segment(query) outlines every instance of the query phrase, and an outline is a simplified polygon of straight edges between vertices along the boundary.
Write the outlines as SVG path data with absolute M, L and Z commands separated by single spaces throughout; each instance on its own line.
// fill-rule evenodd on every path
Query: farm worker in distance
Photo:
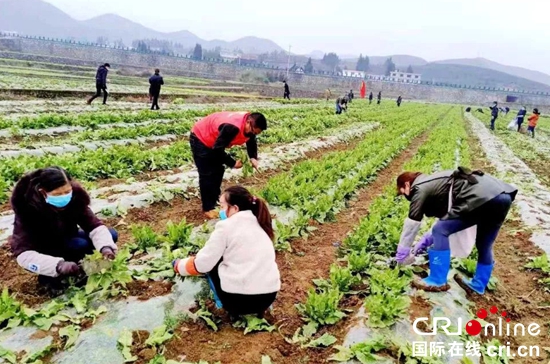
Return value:
M 325 91 L 325 95 L 326 101 L 330 101 L 329 100 L 332 94 L 331 93 L 330 89 L 327 88 Z
M 490 107 L 491 111 L 491 119 L 490 126 L 491 130 L 494 130 L 495 128 L 495 122 L 498 117 L 499 113 L 498 103 L 495 101 L 492 107 Z
M 238 169 L 242 167 L 242 161 L 236 161 L 225 152 L 225 148 L 246 144 L 248 154 L 252 166 L 257 170 L 259 165 L 257 158 L 257 144 L 256 135 L 267 129 L 267 122 L 265 116 L 260 113 L 238 112 L 219 112 L 210 115 L 195 123 L 190 133 L 190 144 L 193 157 L 199 173 L 199 185 L 203 211 L 208 219 L 214 219 L 219 216 L 215 209 L 219 196 L 225 168 L 224 164 L 229 167 Z
M 400 106 L 402 102 L 402 96 L 399 96 L 396 102 L 398 107 L 400 107 Z
M 261 317 L 274 301 L 281 286 L 280 276 L 273 244 L 274 236 L 271 215 L 264 201 L 250 194 L 248 190 L 240 186 L 233 186 L 226 189 L 220 198 L 221 208 L 220 215 L 221 221 L 216 224 L 215 229 L 206 244 L 195 257 L 174 260 L 173 266 L 176 273 L 183 276 L 194 276 L 206 274 L 218 308 L 223 308 L 233 317 L 240 315 L 256 314 Z
M 96 75 L 96 94 L 90 98 L 87 102 L 90 106 L 94 99 L 100 96 L 103 91 L 103 104 L 105 105 L 108 97 L 107 86 L 107 76 L 109 71 L 110 65 L 108 62 L 103 65 L 99 66 Z
M 49 167 L 31 172 L 23 176 L 15 186 L 11 200 L 11 204 L 15 214 L 13 234 L 9 239 L 12 251 L 19 265 L 29 271 L 38 274 L 38 281 L 47 287 L 51 294 L 56 295 L 64 288 L 62 277 L 76 275 L 82 271 L 78 263 L 86 255 L 98 250 L 107 259 L 114 259 L 117 251 L 116 243 L 118 236 L 115 230 L 107 228 L 96 216 L 90 208 L 90 197 L 80 184 L 73 180 L 65 170 L 59 167 Z
M 290 92 L 289 87 L 285 79 L 284 84 L 284 99 L 286 99 L 290 100 Z
M 537 125 L 539 118 L 540 114 L 537 108 L 536 107 L 533 111 L 533 115 L 528 119 L 529 124 L 527 132 L 529 135 L 530 133 L 533 139 L 535 136 L 535 129 Z
M 414 279 L 413 286 L 428 291 L 448 291 L 447 277 L 450 267 L 451 254 L 449 236 L 473 226 L 477 225 L 476 245 L 478 252 L 478 261 L 474 279 L 468 282 L 459 276 L 454 276 L 458 284 L 469 293 L 483 294 L 491 276 L 494 264 L 492 246 L 518 192 L 516 188 L 480 171 L 472 171 L 460 166 L 456 171 L 449 170 L 430 175 L 425 175 L 419 172 L 406 172 L 400 175 L 397 180 L 398 193 L 405 196 L 410 203 L 409 214 L 405 222 L 396 255 L 396 261 L 401 264 L 411 264 L 413 255 L 433 244 L 433 248 L 428 251 L 430 272 L 426 280 Z M 432 228 L 431 235 L 427 234 L 412 250 L 411 246 L 420 228 L 423 216 L 440 218 Z M 451 207 L 448 205 L 452 187 Z
M 363 81 L 361 83 L 360 92 L 360 96 L 363 100 L 366 96 L 366 85 L 365 81 Z
M 517 115 L 517 124 L 518 128 L 517 131 L 520 132 L 522 124 L 523 124 L 525 116 L 526 116 L 526 109 L 523 105 L 523 107 L 521 107 Z
M 342 113 L 342 111 L 347 111 L 347 97 L 340 97 L 336 99 L 336 114 L 338 115 Z
M 152 102 L 151 110 L 159 110 L 160 108 L 158 104 L 158 102 L 162 85 L 164 85 L 163 77 L 159 75 L 161 74 L 159 69 L 155 69 L 155 73 L 154 75 L 150 77 L 149 81 L 150 85 L 150 94 L 152 97 Z
M 372 102 L 373 98 L 373 92 L 371 91 L 369 95 L 369 106 Z
M 351 103 L 354 98 L 354 95 L 353 90 L 350 89 L 350 91 L 348 95 L 349 102 Z
M 377 104 L 380 105 L 381 103 L 382 95 L 381 90 L 378 94 L 377 99 Z

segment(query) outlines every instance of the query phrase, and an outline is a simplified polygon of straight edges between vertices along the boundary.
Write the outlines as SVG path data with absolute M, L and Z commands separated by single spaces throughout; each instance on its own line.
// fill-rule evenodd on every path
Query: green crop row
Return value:
M 39 157 L 26 155 L 3 160 L 0 166 L 0 202 L 7 201 L 8 188 L 14 184 L 24 173 L 39 168 L 55 165 L 63 167 L 75 178 L 82 181 L 92 181 L 107 178 L 124 178 L 146 171 L 165 170 L 177 167 L 193 160 L 188 141 L 179 141 L 169 145 L 151 149 L 145 149 L 140 145 L 116 146 L 106 149 L 86 150 L 75 153 L 59 155 L 47 155 Z M 266 133 L 265 142 L 270 143 L 288 142 L 308 137 L 314 134 L 326 133 L 327 128 L 340 125 L 346 122 L 354 122 L 368 120 L 369 111 L 359 111 L 336 118 L 332 115 L 327 115 L 327 110 L 317 110 L 312 116 L 304 117 L 296 122 L 291 115 L 285 115 L 284 120 L 277 119 Z M 273 110 L 283 116 L 283 110 Z M 297 111 L 296 115 L 302 115 L 305 111 Z M 259 142 L 264 142 L 262 137 Z
M 369 215 L 362 219 L 359 225 L 345 240 L 343 249 L 349 261 L 358 257 L 371 257 L 378 256 L 385 260 L 395 253 L 399 240 L 403 223 L 408 213 L 408 202 L 402 198 L 396 197 L 395 186 L 392 182 L 386 189 L 382 195 L 374 200 L 370 206 Z M 457 168 L 457 164 L 468 165 L 470 160 L 467 137 L 460 108 L 454 108 L 441 124 L 434 129 L 425 144 L 420 147 L 415 157 L 404 166 L 404 170 L 419 171 L 429 174 L 442 170 Z M 394 280 L 379 280 L 375 290 L 371 284 L 370 294 L 365 301 L 365 305 L 369 314 L 368 324 L 373 327 L 387 327 L 406 314 L 410 299 L 404 293 L 407 286 L 392 282 L 400 282 L 398 277 L 408 277 L 411 272 L 407 269 L 368 266 L 363 273 L 370 276 L 377 275 L 394 275 Z

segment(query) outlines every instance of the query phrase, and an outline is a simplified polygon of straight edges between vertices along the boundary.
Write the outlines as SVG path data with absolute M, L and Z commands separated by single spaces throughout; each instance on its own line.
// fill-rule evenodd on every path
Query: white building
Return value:
M 421 81 L 421 74 L 403 72 L 399 71 L 395 71 L 390 73 L 390 81 L 396 82 L 411 83 L 420 83 Z
M 362 71 L 350 70 L 342 70 L 342 74 L 345 78 L 346 77 L 365 78 L 366 74 L 366 73 Z

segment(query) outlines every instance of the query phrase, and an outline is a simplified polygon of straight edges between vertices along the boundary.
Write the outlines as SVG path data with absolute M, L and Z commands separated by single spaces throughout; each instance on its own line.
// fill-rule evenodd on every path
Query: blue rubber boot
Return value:
M 434 249 L 428 251 L 430 272 L 428 277 L 422 280 L 418 279 L 413 280 L 413 286 L 419 289 L 426 291 L 437 292 L 446 291 L 450 289 L 450 287 L 447 283 L 447 278 L 450 268 L 451 254 L 450 250 L 439 251 Z
M 216 306 L 217 309 L 222 309 L 223 307 L 221 300 L 219 298 L 212 280 L 211 279 L 209 275 L 207 275 L 207 279 L 210 287 L 213 293 L 214 299 Z
M 468 292 L 470 293 L 474 292 L 478 294 L 483 295 L 488 284 L 490 280 L 494 265 L 485 265 L 478 263 L 477 265 L 475 274 L 473 279 L 469 280 L 465 279 L 460 276 L 455 276 L 455 279 L 460 286 Z

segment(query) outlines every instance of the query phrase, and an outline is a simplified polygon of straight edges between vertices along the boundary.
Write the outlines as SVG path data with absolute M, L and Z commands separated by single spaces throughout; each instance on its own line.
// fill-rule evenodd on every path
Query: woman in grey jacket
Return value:
M 492 246 L 506 217 L 517 192 L 516 188 L 480 171 L 471 171 L 461 166 L 457 171 L 445 171 L 430 175 L 425 175 L 418 172 L 406 172 L 400 175 L 397 180 L 398 193 L 405 196 L 410 202 L 409 216 L 405 221 L 396 256 L 398 263 L 405 264 L 410 262 L 411 246 L 419 230 L 423 216 L 440 218 L 432 230 L 434 247 L 429 251 L 430 274 L 425 280 L 414 280 L 413 284 L 418 288 L 429 291 L 444 291 L 450 288 L 447 282 L 451 256 L 449 236 L 477 224 L 476 246 L 478 250 L 478 263 L 473 281 L 466 281 L 459 277 L 454 278 L 467 291 L 483 294 L 491 276 L 494 264 Z

